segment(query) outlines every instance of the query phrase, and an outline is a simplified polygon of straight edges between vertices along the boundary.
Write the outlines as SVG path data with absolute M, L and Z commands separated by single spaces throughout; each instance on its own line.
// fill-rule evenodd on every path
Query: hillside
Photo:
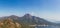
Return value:
M 15 22 L 23 23 L 32 24 L 38 24 L 36 25 L 42 24 L 46 24 L 50 25 L 55 23 L 53 23 L 48 21 L 43 19 L 44 18 L 38 18 L 40 17 L 33 16 L 29 14 L 25 14 L 24 16 L 20 17 L 13 15 L 5 17 L 2 17 L 1 20 L 3 20 L 7 18 L 13 19 Z
M 19 22 L 15 22 L 11 19 L 10 18 L 0 21 L 0 28 L 21 28 L 21 24 L 17 23 Z
M 30 25 L 36 25 L 34 24 L 39 25 L 44 25 L 42 24 L 49 25 L 59 25 L 55 23 L 53 23 L 48 21 L 43 19 L 44 18 L 38 18 L 40 17 L 33 16 L 29 14 L 25 14 L 24 16 L 20 17 L 13 15 L 4 17 L 0 17 L 0 25 L 1 25 L 2 23 L 2 27 L 6 28 L 4 27 L 9 28 L 7 27 L 11 28 L 34 28 L 29 26 Z M 18 26 L 19 27 L 17 27 L 17 26 Z M 0 27 L 1 27 L 1 26 L 0 26 Z

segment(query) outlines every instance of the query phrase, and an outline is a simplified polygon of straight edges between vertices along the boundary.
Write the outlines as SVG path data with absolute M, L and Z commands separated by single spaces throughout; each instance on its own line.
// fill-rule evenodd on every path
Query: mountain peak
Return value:
M 17 18 L 19 16 L 13 15 L 9 16 L 9 17 L 13 18 Z
M 30 14 L 26 14 L 23 16 L 32 16 Z
M 12 15 L 9 17 L 18 17 L 16 15 Z
M 28 19 L 33 17 L 29 14 L 25 14 L 23 17 Z

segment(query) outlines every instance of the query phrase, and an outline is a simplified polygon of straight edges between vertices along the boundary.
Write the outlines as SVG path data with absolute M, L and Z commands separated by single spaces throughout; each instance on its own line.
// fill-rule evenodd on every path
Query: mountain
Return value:
M 42 19 L 44 18 L 35 17 L 37 16 L 32 16 L 29 14 L 25 14 L 24 16 L 20 17 L 13 15 L 1 18 L 2 20 L 3 18 L 3 20 L 8 18 L 13 19 L 18 22 L 31 24 L 50 24 L 53 23 L 46 20 Z
M 0 22 L 0 28 L 21 28 L 21 24 L 20 24 L 17 22 L 16 22 L 9 18 L 8 18 L 6 19 L 5 19 L 1 21 Z
M 14 15 L 3 17 L 2 16 L 1 20 L 8 19 L 8 18 L 12 19 L 16 22 L 23 24 L 30 25 L 34 25 L 35 24 L 40 25 L 44 24 L 49 25 L 56 25 L 56 24 L 48 21 L 42 18 L 30 15 L 31 14 L 25 14 L 24 16 L 20 17 Z
M 22 22 L 23 23 L 34 24 L 38 24 L 36 25 L 42 24 L 40 25 L 44 24 L 49 25 L 47 24 L 51 25 L 55 23 L 53 23 L 48 21 L 43 19 L 44 18 L 38 18 L 40 17 L 33 16 L 29 14 L 25 14 L 25 15 L 19 18 L 18 21 Z

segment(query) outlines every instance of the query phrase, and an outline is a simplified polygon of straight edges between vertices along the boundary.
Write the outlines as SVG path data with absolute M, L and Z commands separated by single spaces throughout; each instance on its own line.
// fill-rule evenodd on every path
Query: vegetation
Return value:
M 45 20 L 42 18 L 37 17 L 33 16 L 29 15 L 31 14 L 27 14 L 22 17 L 19 17 L 14 15 L 5 17 L 0 18 L 0 28 L 35 28 L 31 26 L 28 25 L 36 25 L 34 24 L 39 25 L 45 24 L 48 25 L 54 25 L 56 24 Z
M 12 21 L 14 20 L 9 19 L 5 19 L 7 20 L 0 21 L 0 28 L 21 28 L 21 25 L 19 23 L 15 22 Z
M 7 19 L 0 21 L 0 28 L 33 28 L 28 25 L 29 24 L 21 23 L 15 22 L 13 19 L 7 18 L 9 19 Z

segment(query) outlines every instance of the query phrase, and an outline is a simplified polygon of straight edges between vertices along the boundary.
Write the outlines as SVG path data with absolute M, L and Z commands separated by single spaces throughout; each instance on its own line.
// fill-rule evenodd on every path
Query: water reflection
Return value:
M 34 28 L 60 28 L 59 26 L 37 26 Z

